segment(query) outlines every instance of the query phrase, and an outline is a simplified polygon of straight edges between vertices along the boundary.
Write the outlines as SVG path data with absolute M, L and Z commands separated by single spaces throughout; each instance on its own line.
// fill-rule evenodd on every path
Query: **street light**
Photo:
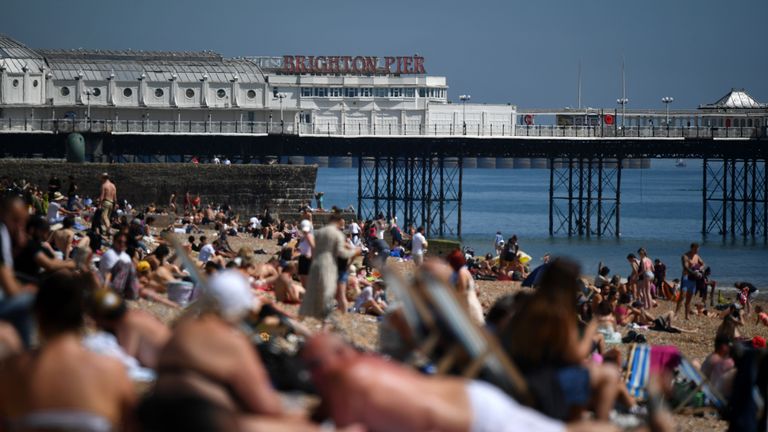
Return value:
M 463 128 L 463 134 L 466 135 L 466 102 L 470 100 L 471 99 L 471 95 L 460 95 L 459 98 L 462 103 L 463 107 L 463 114 L 462 118 Z
M 91 115 L 90 102 L 90 98 L 93 93 L 94 92 L 90 89 L 85 88 L 84 93 L 86 95 L 87 101 L 87 118 L 90 126 L 91 122 Z
M 666 118 L 666 122 L 667 128 L 669 125 L 669 104 L 673 102 L 675 98 L 671 97 L 664 97 L 660 100 L 665 104 Z
M 285 132 L 284 131 L 283 110 L 283 100 L 286 96 L 286 94 L 277 92 L 274 92 L 273 95 L 274 96 L 273 100 L 278 99 L 280 104 L 280 113 L 281 129 L 281 133 Z
M 625 118 L 625 105 L 629 102 L 629 98 L 623 97 L 618 99 L 617 100 L 617 104 L 621 105 L 622 113 L 622 119 L 621 123 L 622 129 L 624 128 Z

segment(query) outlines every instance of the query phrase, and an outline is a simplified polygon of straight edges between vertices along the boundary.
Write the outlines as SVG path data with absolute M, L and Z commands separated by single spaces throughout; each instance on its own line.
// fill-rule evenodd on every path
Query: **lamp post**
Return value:
M 669 104 L 673 102 L 675 98 L 671 97 L 666 96 L 668 97 L 664 97 L 660 100 L 665 104 L 665 108 L 666 116 L 665 114 L 666 120 L 666 124 L 668 128 L 669 126 Z
M 463 135 L 466 135 L 466 102 L 470 100 L 471 99 L 471 95 L 460 95 L 459 98 L 462 103 L 463 107 L 463 114 L 462 118 L 463 130 Z
M 278 99 L 279 100 L 280 108 L 280 115 L 281 129 L 281 133 L 284 133 L 284 129 L 283 110 L 283 100 L 286 96 L 286 94 L 277 92 L 275 92 L 274 95 L 274 99 Z
M 617 100 L 617 104 L 621 105 L 622 117 L 621 123 L 622 129 L 624 129 L 625 119 L 625 105 L 629 102 L 629 98 L 623 97 L 618 99 Z

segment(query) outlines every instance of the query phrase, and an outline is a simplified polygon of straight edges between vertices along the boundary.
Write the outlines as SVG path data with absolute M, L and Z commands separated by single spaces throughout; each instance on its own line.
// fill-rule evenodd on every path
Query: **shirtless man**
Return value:
M 109 232 L 110 225 L 110 216 L 115 207 L 116 199 L 116 186 L 111 182 L 107 173 L 103 173 L 101 176 L 101 185 L 99 201 L 100 208 L 102 209 L 102 225 L 105 230 L 105 234 Z
M 336 336 L 323 334 L 309 340 L 302 351 L 302 357 L 311 372 L 313 383 L 321 396 L 330 416 L 338 427 L 361 424 L 370 430 L 394 430 L 462 432 L 471 431 L 569 431 L 586 430 L 592 431 L 615 430 L 612 426 L 592 422 L 566 425 L 519 404 L 497 388 L 484 382 L 451 377 L 433 377 L 424 375 L 374 356 L 358 353 Z
M 144 366 L 152 369 L 156 368 L 158 354 L 170 338 L 171 332 L 169 328 L 152 315 L 143 310 L 133 308 L 129 309 L 123 299 L 110 290 L 101 288 L 92 295 L 91 315 L 99 327 L 114 334 L 119 344 L 127 354 L 135 358 Z
M 290 263 L 283 269 L 275 280 L 273 285 L 277 301 L 289 303 L 300 303 L 305 292 L 305 288 L 298 282 L 294 281 L 292 276 L 295 272 L 296 264 Z
M 204 397 L 218 405 L 237 412 L 280 417 L 284 412 L 279 396 L 272 387 L 266 371 L 250 341 L 237 327 L 240 321 L 253 310 L 254 299 L 247 281 L 240 273 L 231 270 L 218 273 L 210 278 L 201 298 L 194 305 L 199 310 L 197 316 L 189 315 L 179 321 L 169 341 L 161 351 L 158 360 L 156 394 L 163 395 L 191 394 Z
M 675 312 L 678 313 L 684 297 L 685 301 L 685 319 L 688 320 L 690 312 L 690 303 L 697 286 L 697 280 L 703 277 L 702 270 L 705 264 L 698 254 L 699 246 L 697 243 L 692 243 L 688 252 L 681 256 L 682 269 L 681 288 L 681 292 L 677 302 Z
M 0 417 L 9 420 L 15 430 L 56 430 L 63 429 L 84 430 L 122 430 L 126 428 L 136 397 L 135 390 L 126 373 L 124 365 L 118 360 L 88 351 L 82 346 L 80 333 L 83 325 L 82 287 L 94 284 L 90 274 L 78 274 L 68 271 L 59 271 L 41 283 L 34 306 L 42 346 L 37 350 L 23 353 L 8 359 L 0 370 Z
M 75 234 L 73 227 L 74 227 L 74 217 L 68 216 L 63 220 L 61 229 L 52 232 L 49 241 L 56 249 L 62 253 L 65 260 L 72 257 L 73 245 Z M 78 241 L 77 249 L 85 249 L 89 247 L 90 243 L 90 240 L 86 235 Z

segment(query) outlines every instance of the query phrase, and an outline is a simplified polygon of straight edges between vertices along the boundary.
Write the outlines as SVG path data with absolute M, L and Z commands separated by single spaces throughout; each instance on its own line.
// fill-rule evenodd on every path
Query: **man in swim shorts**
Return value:
M 569 425 L 547 417 L 530 408 L 521 405 L 497 388 L 485 382 L 449 377 L 433 377 L 422 375 L 410 369 L 374 356 L 359 353 L 335 335 L 321 334 L 309 340 L 302 350 L 302 357 L 311 373 L 314 384 L 328 409 L 327 413 L 339 428 L 359 423 L 370 430 L 405 430 L 420 431 L 437 430 L 449 432 L 482 431 L 504 432 L 509 431 L 567 431 L 588 430 L 592 431 L 613 430 L 613 426 L 592 422 L 585 422 Z
M 704 262 L 698 254 L 700 246 L 696 243 L 692 243 L 689 250 L 681 256 L 682 269 L 681 288 L 681 292 L 678 298 L 675 313 L 679 312 L 680 306 L 685 298 L 685 319 L 688 320 L 690 312 L 690 303 L 697 286 L 697 280 L 704 278 L 701 270 L 704 268 Z

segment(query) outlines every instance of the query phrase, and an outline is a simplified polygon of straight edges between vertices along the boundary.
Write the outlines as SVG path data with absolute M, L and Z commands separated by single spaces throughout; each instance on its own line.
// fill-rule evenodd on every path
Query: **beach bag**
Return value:
M 191 300 L 194 287 L 193 283 L 186 281 L 174 281 L 168 283 L 167 289 L 168 299 L 183 307 L 187 306 Z

